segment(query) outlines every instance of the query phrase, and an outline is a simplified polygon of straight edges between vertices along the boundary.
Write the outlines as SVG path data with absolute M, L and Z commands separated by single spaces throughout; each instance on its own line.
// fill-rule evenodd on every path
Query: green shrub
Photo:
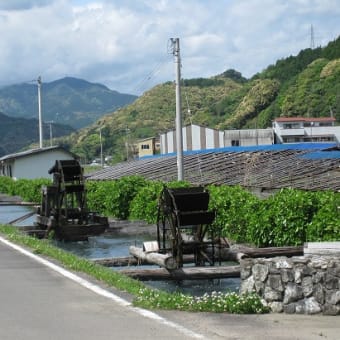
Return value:
M 114 181 L 88 181 L 86 184 L 86 192 L 88 209 L 91 211 L 100 212 L 98 213 L 109 215 L 105 203 L 107 198 L 115 187 L 114 185 Z
M 232 239 L 237 242 L 248 242 L 248 226 L 258 208 L 260 201 L 257 197 L 239 186 L 225 186 L 209 186 L 208 189 L 210 193 L 210 208 L 217 211 L 215 222 L 214 220 L 214 226 L 222 228 L 222 235 Z
M 273 228 L 274 222 L 274 215 L 272 212 L 272 205 L 271 200 L 267 199 L 259 202 L 257 209 L 253 213 L 253 218 L 249 222 L 247 232 L 247 238 L 248 242 L 253 244 L 259 247 L 274 246 L 275 234 L 275 229 Z
M 0 192 L 7 194 L 12 195 L 20 196 L 23 200 L 23 201 L 39 203 L 41 200 L 41 189 L 43 185 L 47 185 L 51 183 L 51 180 L 45 178 L 33 179 L 22 179 L 14 180 L 8 177 L 0 177 Z
M 104 181 L 97 184 L 90 184 L 88 187 L 88 192 L 87 196 L 89 200 L 89 208 L 120 219 L 126 219 L 129 217 L 130 209 L 130 204 L 133 199 L 139 190 L 147 184 L 147 182 L 143 177 L 137 176 L 126 176 L 128 177 L 123 177 L 117 180 L 109 181 Z
M 271 197 L 268 201 L 270 208 L 273 232 L 273 246 L 300 245 L 307 240 L 306 229 L 307 231 L 307 226 L 311 221 L 318 208 L 318 203 L 317 196 L 314 192 L 310 192 L 292 189 L 282 189 L 275 195 Z
M 15 182 L 16 192 L 15 194 L 19 196 L 25 201 L 34 202 L 39 203 L 41 200 L 41 190 L 42 186 L 46 185 L 51 184 L 51 180 L 45 178 L 42 178 L 38 179 L 31 179 L 33 180 L 25 179 L 20 179 L 16 181 Z
M 132 201 L 130 207 L 130 218 L 137 220 L 144 220 L 149 223 L 157 223 L 158 213 L 158 209 L 159 201 L 163 188 L 166 186 L 170 188 L 175 188 L 186 187 L 190 186 L 190 183 L 183 181 L 175 181 L 167 183 L 162 182 L 158 181 L 148 181 L 145 186 L 140 189 Z
M 162 182 L 156 181 L 152 181 L 154 182 L 149 181 L 146 186 L 142 187 L 137 193 L 131 202 L 130 209 L 130 218 L 133 220 L 144 220 L 151 224 L 157 222 L 158 210 L 158 203 L 160 195 L 164 185 Z
M 307 240 L 311 242 L 324 241 L 340 241 L 340 193 L 326 192 L 318 192 L 318 198 L 319 202 L 318 204 L 319 208 L 313 217 L 312 221 L 308 224 L 307 229 Z
M 11 195 L 14 195 L 14 180 L 11 178 L 7 176 L 0 176 L 0 193 Z
M 283 189 L 266 200 L 262 201 L 257 210 L 256 215 L 252 220 L 248 228 L 249 238 L 255 245 L 264 247 L 269 246 L 288 246 L 301 245 L 305 242 L 319 240 L 326 236 L 327 230 L 323 227 L 328 224 L 328 239 L 336 239 L 336 226 L 339 226 L 339 218 L 334 199 L 332 200 L 334 194 L 329 192 L 312 192 L 293 189 Z
M 227 237 L 237 242 L 249 243 L 259 246 L 279 246 L 300 245 L 306 241 L 340 241 L 340 194 L 331 192 L 311 192 L 293 189 L 283 189 L 266 200 L 261 200 L 240 186 L 216 186 L 212 185 L 208 187 L 210 194 L 210 209 L 216 211 L 216 218 L 211 228 L 221 228 L 223 236 Z M 147 180 L 139 176 L 128 176 L 118 180 L 104 181 L 91 181 L 86 183 L 88 210 L 97 211 L 103 214 L 121 219 L 133 219 L 144 220 L 150 223 L 157 223 L 158 204 L 161 192 L 165 185 L 171 188 L 185 187 L 192 186 L 186 181 L 176 181 L 168 183 Z M 23 200 L 38 203 L 41 199 L 41 187 L 50 183 L 50 179 L 36 179 L 32 180 L 22 179 L 15 181 L 8 177 L 0 177 L 0 192 L 5 194 L 21 196 Z

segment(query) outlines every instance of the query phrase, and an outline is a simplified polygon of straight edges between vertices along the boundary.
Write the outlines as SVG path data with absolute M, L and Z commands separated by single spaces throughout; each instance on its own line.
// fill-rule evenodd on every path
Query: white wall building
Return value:
M 59 146 L 52 146 L 54 147 L 49 147 L 29 150 L 4 156 L 0 158 L 0 176 L 8 176 L 17 179 L 23 178 L 27 179 L 44 178 L 49 178 L 52 176 L 48 174 L 48 170 L 54 165 L 56 160 L 70 160 L 79 158 L 76 155 Z
M 205 150 L 226 147 L 240 147 L 289 143 L 317 142 L 340 143 L 340 126 L 334 126 L 335 118 L 331 117 L 310 118 L 302 117 L 279 117 L 273 121 L 273 128 L 261 129 L 251 129 L 229 130 L 221 131 L 196 125 L 189 125 L 182 128 L 183 144 L 183 151 L 200 150 Z M 161 154 L 176 153 L 176 131 L 172 130 L 160 135 L 160 140 Z
M 340 143 L 340 126 L 334 126 L 335 118 L 331 117 L 308 118 L 304 117 L 279 117 L 273 121 L 273 128 L 275 135 L 276 143 L 290 143 L 313 142 L 333 142 Z
M 193 125 L 188 125 L 182 128 L 183 144 L 183 151 L 210 149 L 219 148 L 224 146 L 224 133 L 225 132 L 205 127 L 191 124 Z M 160 135 L 161 154 L 165 154 L 172 153 L 176 152 L 176 130 L 172 130 Z
M 265 145 L 269 145 L 274 144 L 274 136 L 273 131 L 270 127 L 266 129 L 252 129 L 230 130 L 224 130 L 224 147 L 235 146 L 248 146 Z

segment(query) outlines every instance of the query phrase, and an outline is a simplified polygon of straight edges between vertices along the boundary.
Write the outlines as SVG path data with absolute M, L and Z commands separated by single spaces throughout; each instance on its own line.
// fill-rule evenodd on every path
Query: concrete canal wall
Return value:
M 327 315 L 340 315 L 340 256 L 336 255 L 330 255 L 324 256 L 312 255 L 299 256 L 290 258 L 286 257 L 250 259 L 241 260 L 241 292 L 256 292 L 264 299 L 271 308 L 273 312 L 279 312 L 303 314 L 316 314 L 321 313 Z

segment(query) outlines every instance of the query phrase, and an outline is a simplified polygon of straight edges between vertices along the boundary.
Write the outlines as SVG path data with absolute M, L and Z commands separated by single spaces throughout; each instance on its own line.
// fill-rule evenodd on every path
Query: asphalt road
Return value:
M 60 340 L 79 339 L 83 340 L 104 339 L 193 339 L 185 330 L 178 329 L 175 325 L 168 325 L 164 319 L 156 320 L 152 312 L 150 317 L 141 315 L 142 311 L 133 309 L 128 302 L 112 300 L 110 291 L 107 297 L 102 296 L 48 267 L 0 242 L 0 339 L 23 340 Z M 101 287 L 97 288 L 101 293 Z M 84 283 L 81 278 L 80 282 Z
M 210 339 L 254 339 L 309 340 L 318 339 L 336 340 L 340 338 L 340 317 L 316 315 L 318 316 L 277 314 L 257 315 L 237 315 L 206 313 L 192 313 L 173 311 L 159 311 L 155 313 L 133 308 L 128 300 L 122 298 L 122 294 L 101 286 L 64 270 L 60 267 L 41 258 L 26 252 L 19 247 L 15 250 L 0 237 L 0 340 L 31 340 L 58 340 L 79 339 L 83 340 L 118 339 L 191 339 L 195 338 Z

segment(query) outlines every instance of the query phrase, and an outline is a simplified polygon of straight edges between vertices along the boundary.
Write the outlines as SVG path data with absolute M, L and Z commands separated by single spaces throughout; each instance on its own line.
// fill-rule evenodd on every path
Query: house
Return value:
M 335 118 L 331 117 L 321 117 L 317 118 L 303 117 L 278 117 L 273 122 L 273 128 L 275 136 L 275 143 L 281 144 L 282 143 L 290 143 L 313 142 L 334 142 L 339 143 L 340 139 L 340 126 L 335 126 Z
M 159 152 L 160 148 L 160 145 L 159 138 L 153 137 L 145 139 L 138 141 L 137 143 L 138 156 L 140 157 L 153 155 Z
M 13 154 L 6 155 L 0 158 L 0 176 L 8 176 L 17 179 L 23 178 L 27 179 L 44 178 L 49 178 L 48 170 L 53 166 L 56 160 L 71 160 L 79 158 L 76 155 L 59 146 L 53 146 L 42 148 L 29 150 Z
M 182 128 L 183 146 L 183 151 L 201 150 L 219 148 L 224 146 L 224 132 L 217 130 L 197 125 L 192 124 L 186 126 Z M 176 130 L 172 130 L 167 132 L 160 135 L 160 142 L 161 154 L 165 154 L 172 153 L 176 152 Z
M 253 129 L 231 130 L 224 130 L 224 147 L 235 146 L 250 146 L 265 145 L 269 145 L 274 144 L 274 136 L 273 131 L 270 127 L 266 129 Z

